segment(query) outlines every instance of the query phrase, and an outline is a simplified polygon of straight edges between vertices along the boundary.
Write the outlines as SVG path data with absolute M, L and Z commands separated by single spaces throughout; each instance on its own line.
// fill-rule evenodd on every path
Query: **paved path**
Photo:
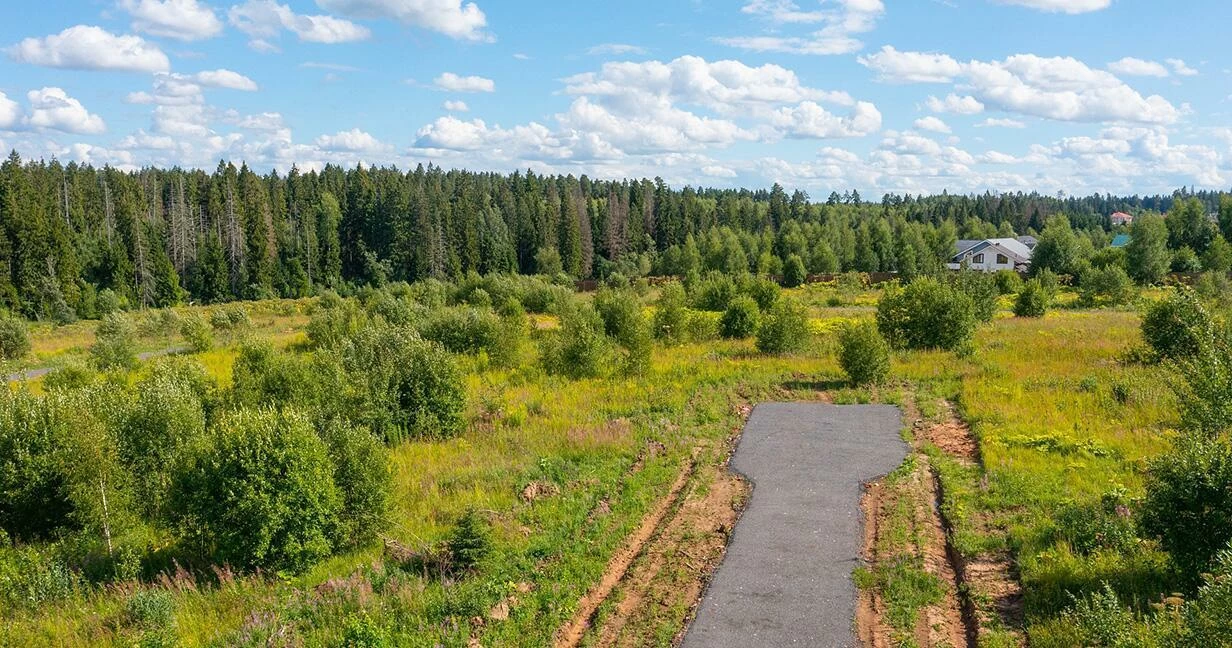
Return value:
M 5 382 L 16 382 L 26 380 L 33 380 L 47 374 L 56 369 L 52 367 L 44 367 L 40 368 L 30 369 L 6 375 Z M 145 361 L 159 356 L 168 355 L 185 352 L 189 350 L 187 347 L 174 347 L 160 350 L 138 353 L 137 357 L 139 361 Z
M 908 448 L 898 435 L 902 425 L 899 409 L 883 405 L 850 406 L 772 403 L 756 406 L 748 421 L 730 465 L 753 482 L 752 498 L 735 529 L 723 562 L 709 587 L 682 645 L 687 648 L 807 646 L 821 648 L 855 646 L 854 624 L 856 593 L 851 577 L 862 546 L 861 483 L 893 471 L 905 458 Z

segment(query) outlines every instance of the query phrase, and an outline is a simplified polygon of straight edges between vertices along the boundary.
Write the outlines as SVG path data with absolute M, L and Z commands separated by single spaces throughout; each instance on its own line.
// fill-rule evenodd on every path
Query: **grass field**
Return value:
M 629 534 L 692 456 L 706 466 L 722 465 L 729 437 L 741 424 L 741 405 L 762 400 L 831 398 L 836 402 L 906 403 L 927 419 L 940 417 L 942 399 L 953 400 L 979 440 L 983 467 L 965 467 L 937 459 L 953 546 L 965 557 L 1009 553 L 1023 585 L 1026 631 L 1042 645 L 1066 634 L 1061 614 L 1082 593 L 1098 591 L 1106 581 L 1141 610 L 1172 587 L 1164 555 L 1147 543 L 1129 552 L 1079 552 L 1057 525 L 1057 511 L 1096 504 L 1108 493 L 1130 502 L 1141 495 L 1144 461 L 1166 448 L 1175 415 L 1166 375 L 1158 368 L 1120 364 L 1117 356 L 1138 341 L 1138 315 L 1131 310 L 1060 310 L 1041 320 L 1016 319 L 1004 312 L 979 332 L 974 352 L 964 357 L 938 352 L 908 352 L 896 356 L 891 385 L 870 390 L 847 389 L 835 359 L 834 333 L 843 322 L 872 317 L 877 291 L 813 285 L 793 292 L 810 308 L 813 339 L 807 351 L 787 358 L 759 355 L 750 341 L 719 341 L 655 348 L 651 369 L 644 377 L 570 380 L 544 374 L 526 347 L 517 369 L 493 369 L 466 358 L 467 430 L 456 439 L 405 443 L 394 447 L 394 523 L 387 533 L 391 546 L 423 550 L 442 539 L 464 510 L 475 507 L 492 523 L 495 549 L 472 578 L 454 579 L 402 567 L 379 547 L 338 555 L 297 576 L 168 573 L 150 585 L 170 592 L 175 634 L 182 645 L 335 645 L 355 637 L 378 636 L 399 645 L 548 645 Z M 133 583 L 83 590 L 63 601 L 3 613 L 5 645 L 130 645 L 153 636 L 132 620 Z M 40 325 L 33 333 L 34 352 L 19 368 L 62 365 L 83 358 L 92 336 L 90 323 L 54 329 Z M 305 302 L 247 304 L 253 325 L 242 335 L 267 338 L 284 347 L 303 340 Z M 687 606 L 673 605 L 641 624 L 643 645 L 669 645 L 687 616 Z M 239 335 L 196 357 L 213 378 L 227 384 Z M 143 349 L 181 345 L 177 330 L 150 326 L 140 339 Z M 935 594 L 925 585 L 906 592 L 898 614 Z M 550 317 L 534 317 L 536 330 L 556 326 Z

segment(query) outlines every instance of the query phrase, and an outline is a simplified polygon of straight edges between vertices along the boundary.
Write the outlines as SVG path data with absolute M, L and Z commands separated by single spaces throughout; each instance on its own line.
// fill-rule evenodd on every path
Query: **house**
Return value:
M 1127 234 L 1117 234 L 1112 240 L 1110 244 L 1111 248 L 1122 248 L 1127 246 L 1132 238 Z
M 960 240 L 956 245 L 956 252 L 948 265 L 951 269 L 960 269 L 965 266 L 971 269 L 986 272 L 993 272 L 1001 270 L 1024 270 L 1029 266 L 1033 249 L 1018 239 L 1010 238 L 994 238 L 977 241 L 973 240 Z
M 1038 239 L 1036 237 L 1029 235 L 1022 236 L 1018 236 L 1016 240 L 1024 245 L 1029 249 L 1034 250 L 1038 243 Z
M 1130 214 L 1118 211 L 1118 212 L 1113 213 L 1110 217 L 1112 227 L 1124 226 L 1132 224 L 1134 217 Z

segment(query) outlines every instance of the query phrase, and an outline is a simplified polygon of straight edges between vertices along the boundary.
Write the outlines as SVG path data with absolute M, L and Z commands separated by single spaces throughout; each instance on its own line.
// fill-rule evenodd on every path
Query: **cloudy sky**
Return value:
M 1226 190 L 1232 183 L 1232 50 L 1224 33 L 1232 20 L 1232 3 L 1222 0 L 625 0 L 614 2 L 479 0 L 45 0 L 8 3 L 0 29 L 0 146 L 23 154 L 134 168 L 151 164 L 212 168 L 223 158 L 264 169 L 317 168 L 327 163 L 419 164 L 506 171 L 521 168 L 605 177 L 662 177 L 673 185 L 764 186 L 776 181 L 819 197 L 854 187 L 864 193 L 1005 191 L 1155 193 L 1185 185 Z

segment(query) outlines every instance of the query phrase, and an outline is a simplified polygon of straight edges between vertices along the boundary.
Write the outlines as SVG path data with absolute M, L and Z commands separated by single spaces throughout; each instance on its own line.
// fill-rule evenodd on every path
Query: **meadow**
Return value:
M 989 556 L 1007 560 L 1023 594 L 1015 614 L 998 614 L 996 600 L 973 584 L 947 582 L 912 562 L 882 578 L 856 579 L 888 599 L 896 627 L 913 625 L 919 611 L 938 602 L 934 588 L 992 613 L 978 615 L 985 645 L 1082 645 L 1087 629 L 1076 605 L 1111 588 L 1130 622 L 1149 625 L 1155 604 L 1184 587 L 1156 540 L 1135 535 L 1118 544 L 1081 523 L 1108 505 L 1130 517 L 1143 492 L 1148 461 L 1169 449 L 1179 421 L 1168 367 L 1125 360 L 1140 345 L 1140 311 L 1172 289 L 1149 291 L 1128 307 L 1084 308 L 1066 291 L 1044 318 L 1013 317 L 1013 294 L 999 297 L 993 319 L 977 329 L 972 345 L 957 351 L 897 350 L 886 381 L 876 386 L 851 386 L 838 362 L 838 334 L 846 325 L 874 320 L 883 291 L 853 277 L 773 293 L 803 308 L 808 328 L 799 346 L 767 353 L 752 336 L 730 340 L 717 335 L 722 307 L 708 312 L 704 286 L 690 286 L 683 332 L 657 328 L 646 366 L 636 372 L 605 369 L 592 376 L 570 376 L 543 360 L 573 324 L 549 308 L 528 317 L 528 331 L 498 362 L 491 347 L 455 354 L 466 396 L 460 431 L 446 438 L 413 438 L 388 444 L 391 484 L 387 522 L 376 541 L 332 553 L 301 570 L 243 569 L 187 559 L 166 527 L 136 524 L 130 538 L 140 566 L 123 577 L 82 576 L 75 561 L 100 550 L 87 529 L 61 530 L 34 543 L 5 538 L 0 554 L 6 645 L 552 645 L 631 534 L 683 473 L 687 497 L 703 496 L 723 478 L 726 458 L 749 406 L 766 399 L 896 403 L 905 407 L 904 433 L 919 450 L 887 487 L 904 488 L 920 460 L 937 474 L 948 547 L 968 565 Z M 220 399 L 225 401 L 244 348 L 266 340 L 281 353 L 313 356 L 311 325 L 325 310 L 316 299 L 242 303 L 248 322 L 216 332 L 212 348 L 143 361 L 136 368 L 88 378 L 135 385 L 161 364 L 187 362 L 200 366 Z M 95 323 L 83 322 L 64 327 L 34 326 L 29 354 L 5 372 L 42 366 L 85 373 Z M 672 645 L 689 619 L 693 599 L 662 587 L 621 636 L 619 645 Z M 188 349 L 175 322 L 233 306 L 136 313 L 134 345 L 141 350 Z M 978 442 L 978 461 L 964 464 L 913 432 L 911 417 L 941 422 L 953 406 Z M 481 518 L 487 549 L 468 572 L 445 569 L 432 559 L 469 515 Z M 628 288 L 644 321 L 660 324 L 664 289 Z M 473 285 L 432 308 L 494 310 L 488 293 L 476 297 Z M 599 603 L 593 626 L 601 627 L 631 593 L 618 588 L 616 598 Z M 57 372 L 9 388 L 42 394 Z M 614 365 L 637 355 L 630 342 L 608 357 Z M 582 637 L 582 645 L 612 645 L 594 629 Z M 679 578 L 704 582 L 711 565 Z M 426 293 L 406 292 L 394 300 L 412 304 Z M 357 301 L 378 312 L 380 299 L 361 295 Z M 744 491 L 736 491 L 726 504 L 738 512 Z M 634 572 L 648 562 L 649 550 L 634 561 Z M 894 644 L 919 645 L 907 632 Z M 720 543 L 730 529 L 709 529 Z M 887 542 L 915 542 L 906 532 Z M 604 299 L 581 294 L 583 304 Z

